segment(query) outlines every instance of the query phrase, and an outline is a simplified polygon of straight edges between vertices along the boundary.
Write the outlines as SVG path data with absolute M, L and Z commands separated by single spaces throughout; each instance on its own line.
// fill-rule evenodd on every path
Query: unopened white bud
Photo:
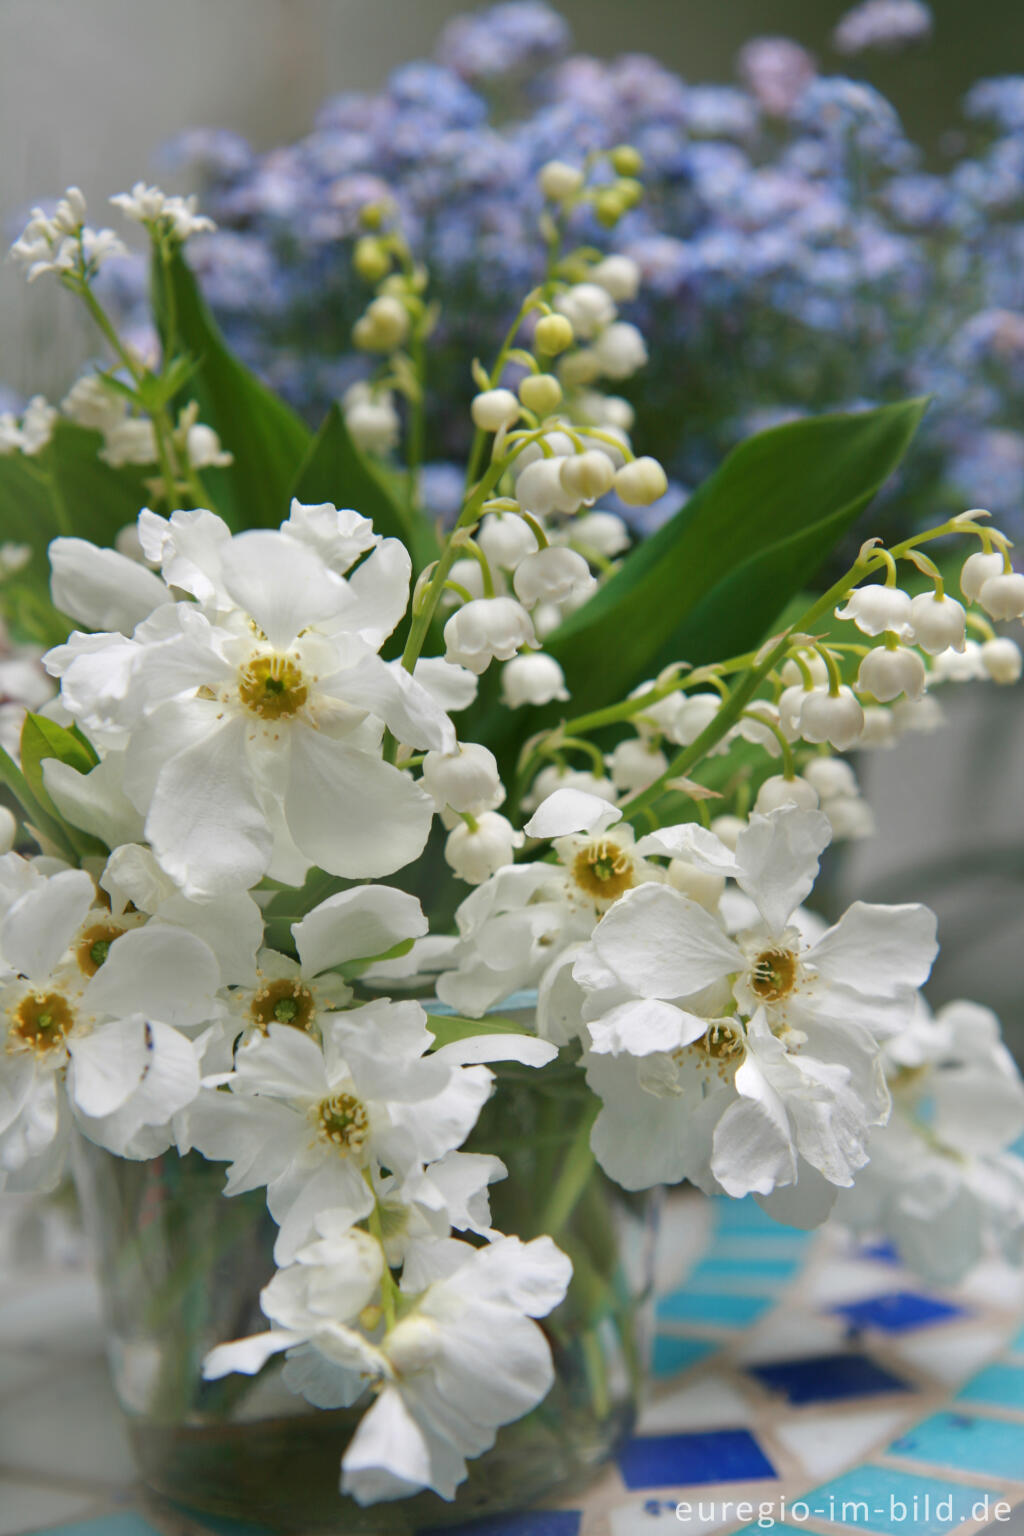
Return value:
M 0 855 L 5 855 L 13 849 L 17 834 L 17 822 L 12 812 L 5 806 L 0 806 Z
M 475 558 L 467 557 L 453 563 L 449 572 L 449 578 L 453 583 L 469 592 L 471 598 L 480 599 L 484 598 L 484 579 L 482 567 Z M 461 606 L 465 600 L 456 592 L 446 588 L 442 593 L 440 604 L 442 608 L 447 609 Z
M 930 680 L 935 683 L 976 681 L 985 679 L 986 674 L 981 655 L 981 647 L 977 641 L 968 639 L 961 653 L 951 649 L 939 653 L 932 658 L 930 669 Z
M 618 321 L 608 326 L 593 343 L 592 350 L 603 375 L 618 380 L 629 378 L 646 364 L 648 355 L 643 335 L 636 326 L 628 322 Z
M 622 501 L 628 506 L 642 506 L 651 504 L 667 493 L 668 485 L 667 477 L 661 464 L 652 457 L 644 456 L 627 463 L 615 474 L 615 490 Z
M 516 499 L 524 509 L 542 518 L 554 512 L 575 512 L 580 504 L 580 498 L 565 490 L 561 477 L 562 459 L 541 457 L 528 464 L 519 475 L 516 484 Z
M 395 295 L 385 294 L 374 299 L 353 328 L 353 338 L 357 346 L 367 350 L 382 352 L 395 351 L 405 340 L 409 330 L 409 315 L 404 304 Z
M 604 776 L 598 776 L 587 770 L 580 770 L 553 764 L 541 770 L 534 780 L 527 795 L 523 798 L 523 811 L 532 811 L 545 799 L 557 789 L 565 787 L 575 788 L 615 804 L 618 797 L 618 791 L 610 779 Z
M 563 615 L 559 605 L 552 603 L 540 603 L 530 612 L 536 634 L 539 639 L 543 639 L 554 632 L 562 623 Z
M 346 426 L 358 447 L 367 452 L 382 454 L 391 450 L 399 440 L 400 420 L 390 392 L 385 390 L 375 391 L 365 381 L 359 381 L 346 390 L 342 403 Z
M 1021 676 L 1022 668 L 1022 653 L 1020 647 L 1011 639 L 1004 637 L 997 637 L 982 643 L 980 650 L 980 658 L 985 671 L 990 678 L 997 683 L 1004 685 L 1016 683 Z
M 475 426 L 486 432 L 495 433 L 503 428 L 510 428 L 519 420 L 520 406 L 516 396 L 510 389 L 497 388 L 477 393 L 471 404 L 471 416 Z
M 639 289 L 641 272 L 637 262 L 628 256 L 620 255 L 610 255 L 595 265 L 590 272 L 591 280 L 603 288 L 615 302 L 629 302 L 636 298 Z
M 544 355 L 555 356 L 565 351 L 574 341 L 574 332 L 572 323 L 565 314 L 548 314 L 538 319 L 534 333 L 534 338 L 537 349 Z
M 584 181 L 583 170 L 558 160 L 551 160 L 541 167 L 538 176 L 539 186 L 544 197 L 555 202 L 562 202 L 571 197 L 580 189 Z
M 603 369 L 595 350 L 591 347 L 582 347 L 563 356 L 558 366 L 560 381 L 571 391 L 576 391 L 594 383 L 601 378 Z
M 838 795 L 823 802 L 822 809 L 830 822 L 834 840 L 848 840 L 865 838 L 874 834 L 876 827 L 874 815 L 868 803 L 858 795 Z
M 778 706 L 766 700 L 757 700 L 750 704 L 735 728 L 738 734 L 747 741 L 760 747 L 774 757 L 780 755 L 782 748 L 773 726 L 781 728 L 781 720 Z
M 511 571 L 528 555 L 538 549 L 537 535 L 524 519 L 513 513 L 487 514 L 483 520 L 475 539 L 491 565 Z
M 780 728 L 789 741 L 796 741 L 801 736 L 800 719 L 803 705 L 807 692 L 802 681 L 789 684 L 781 694 L 778 703 Z M 827 667 L 824 678 L 817 680 L 819 686 L 827 688 Z
M 862 733 L 864 722 L 864 712 L 849 686 L 841 685 L 835 695 L 826 689 L 815 688 L 804 693 L 799 720 L 801 734 L 805 740 L 814 744 L 827 742 L 840 752 L 854 745 Z
M 621 518 L 611 512 L 593 511 L 578 517 L 572 525 L 572 540 L 582 548 L 606 559 L 612 559 L 630 546 L 630 536 L 627 526 Z
M 960 585 L 963 596 L 970 602 L 977 602 L 982 587 L 987 580 L 1002 573 L 1004 569 L 1004 560 L 1002 555 L 995 551 L 987 553 L 980 550 L 972 554 L 966 559 L 961 571 Z
M 864 726 L 860 737 L 857 742 L 858 748 L 869 749 L 887 749 L 895 746 L 898 734 L 896 724 L 892 710 L 880 705 L 871 705 L 864 708 Z
M 606 760 L 613 783 L 621 791 L 633 793 L 644 790 L 668 769 L 668 761 L 664 753 L 652 747 L 640 737 L 628 737 L 618 744 Z
M 542 652 L 530 652 L 515 657 L 503 665 L 501 676 L 502 698 L 507 707 L 514 709 L 528 704 L 539 706 L 556 700 L 563 701 L 569 698 L 562 669 L 555 658 Z
M 990 616 L 998 621 L 1008 620 L 1024 616 L 1024 574 L 1016 572 L 1008 572 L 989 577 L 983 584 L 977 599 Z
M 803 810 L 816 810 L 819 804 L 819 795 L 807 780 L 799 776 L 788 778 L 782 775 L 775 775 L 766 779 L 760 787 L 754 805 L 755 812 L 765 814 L 786 806 L 794 806 Z
M 616 319 L 615 305 L 607 291 L 596 283 L 584 282 L 573 286 L 557 296 L 554 302 L 555 309 L 569 320 L 577 338 L 588 341 Z
M 509 660 L 521 647 L 536 645 L 536 638 L 529 616 L 521 604 L 508 597 L 473 599 L 448 619 L 444 629 L 447 662 L 464 666 L 478 675 L 484 672 L 492 660 Z
M 513 583 L 516 595 L 526 607 L 532 607 L 539 602 L 566 602 L 580 595 L 589 596 L 596 584 L 585 559 L 573 550 L 557 546 L 550 546 L 526 557 L 516 568 Z
M 898 588 L 870 583 L 852 590 L 843 608 L 836 608 L 835 615 L 839 620 L 852 620 L 860 631 L 873 637 L 890 630 L 900 635 L 910 621 L 912 606 L 909 595 Z
M 689 695 L 681 695 L 671 721 L 667 726 L 667 733 L 677 745 L 690 746 L 714 720 L 722 706 L 722 699 L 719 694 L 711 692 L 700 692 Z
M 446 840 L 444 854 L 446 860 L 459 878 L 472 885 L 482 884 L 500 869 L 512 863 L 514 859 L 514 851 L 523 844 L 524 834 L 516 830 L 505 817 L 494 811 L 485 811 L 475 819 L 475 827 L 463 822 L 453 829 Z
M 858 691 L 870 693 L 881 703 L 890 702 L 905 693 L 912 701 L 921 697 L 926 686 L 927 674 L 924 662 L 917 652 L 901 646 L 891 649 L 880 645 L 871 651 L 861 660 L 857 680 Z
M 736 815 L 726 814 L 713 819 L 709 828 L 728 848 L 735 851 L 737 841 L 741 833 L 747 829 L 748 822 Z
M 525 407 L 540 417 L 545 417 L 555 410 L 562 400 L 563 393 L 561 384 L 556 376 L 550 373 L 526 374 L 518 386 L 519 399 Z
M 495 758 L 487 748 L 478 743 L 460 743 L 455 753 L 449 754 L 433 751 L 427 753 L 423 761 L 422 782 L 439 811 L 449 806 L 453 811 L 475 813 L 491 809 L 502 802 L 503 792 Z
M 918 699 L 913 700 L 905 698 L 900 699 L 892 705 L 892 712 L 897 733 L 902 734 L 908 732 L 930 734 L 942 728 L 945 723 L 945 715 L 940 704 L 933 698 L 926 694 Z
M 800 651 L 800 660 L 810 677 L 812 684 L 827 685 L 829 678 L 828 667 L 823 657 L 817 651 Z M 780 673 L 783 683 L 789 686 L 804 686 L 804 673 L 797 661 L 791 657 L 784 662 Z
M 560 474 L 563 487 L 570 496 L 585 503 L 592 503 L 611 489 L 615 473 L 612 463 L 606 454 L 593 449 L 565 457 L 560 462 Z
M 950 648 L 960 652 L 964 651 L 966 636 L 966 616 L 962 605 L 955 599 L 933 592 L 925 592 L 916 596 L 911 602 L 911 623 L 915 643 L 932 656 Z
M 856 796 L 860 793 L 856 777 L 851 765 L 844 760 L 829 756 L 814 757 L 803 767 L 802 774 L 805 780 L 813 786 L 822 801 L 841 796 Z
M 717 907 L 725 888 L 725 878 L 698 867 L 683 858 L 673 858 L 667 869 L 668 883 L 682 894 L 710 911 L 714 911 Z

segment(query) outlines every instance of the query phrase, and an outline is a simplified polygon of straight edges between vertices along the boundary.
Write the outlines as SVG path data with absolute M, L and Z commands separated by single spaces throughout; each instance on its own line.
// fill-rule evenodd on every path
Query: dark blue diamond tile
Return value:
M 777 1473 L 752 1434 L 746 1429 L 738 1428 L 704 1432 L 635 1438 L 626 1444 L 618 1458 L 620 1473 L 630 1490 L 774 1479 Z
M 900 1333 L 965 1316 L 965 1309 L 950 1302 L 916 1292 L 896 1291 L 837 1306 L 832 1310 L 858 1328 L 870 1327 L 890 1333 Z
M 795 1406 L 886 1393 L 910 1391 L 909 1385 L 880 1366 L 867 1356 L 858 1354 L 829 1354 L 798 1359 L 748 1366 L 748 1371 L 770 1389 L 783 1395 Z
M 900 1265 L 902 1261 L 898 1251 L 891 1242 L 882 1241 L 861 1245 L 858 1250 L 859 1257 L 868 1260 L 895 1266 Z

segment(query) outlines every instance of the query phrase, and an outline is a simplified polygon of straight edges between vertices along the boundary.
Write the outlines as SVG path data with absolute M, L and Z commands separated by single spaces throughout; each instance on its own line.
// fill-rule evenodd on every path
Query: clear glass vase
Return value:
M 557 1062 L 539 1072 L 512 1066 L 498 1068 L 499 1086 L 468 1146 L 501 1155 L 510 1177 L 491 1188 L 494 1225 L 526 1239 L 548 1230 L 573 1259 L 574 1277 L 566 1300 L 542 1325 L 552 1347 L 556 1385 L 533 1413 L 500 1431 L 493 1449 L 470 1464 L 470 1476 L 451 1505 L 430 1493 L 364 1510 L 338 1492 L 340 1459 L 362 1410 L 315 1411 L 283 1387 L 278 1356 L 256 1376 L 203 1382 L 200 1363 L 213 1345 L 264 1329 L 258 1294 L 271 1275 L 274 1232 L 261 1191 L 229 1199 L 223 1196 L 224 1166 L 170 1153 L 145 1163 L 124 1161 L 81 1141 L 76 1152 L 76 1180 L 105 1298 L 112 1375 L 143 1478 L 153 1491 L 187 1509 L 285 1532 L 406 1533 L 521 1507 L 585 1483 L 631 1431 L 646 1374 L 657 1197 L 624 1193 L 595 1167 L 587 1147 L 592 1109 L 578 1068 Z

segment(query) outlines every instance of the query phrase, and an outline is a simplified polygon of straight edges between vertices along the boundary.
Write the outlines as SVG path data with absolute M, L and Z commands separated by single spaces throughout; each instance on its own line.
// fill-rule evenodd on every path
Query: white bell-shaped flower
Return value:
M 555 309 L 570 321 L 575 337 L 588 341 L 616 319 L 616 307 L 607 290 L 597 283 L 587 282 L 574 285 L 555 298 Z
M 875 583 L 869 583 L 854 589 L 848 596 L 845 607 L 835 609 L 835 616 L 841 620 L 852 620 L 860 631 L 873 637 L 889 630 L 901 635 L 910 622 L 912 604 L 909 595 L 897 588 Z
M 504 794 L 496 761 L 489 749 L 479 743 L 459 743 L 454 753 L 427 752 L 423 762 L 422 783 L 440 811 L 449 806 L 454 811 L 475 814 L 494 808 L 501 803 Z
M 529 463 L 523 468 L 516 481 L 516 497 L 522 509 L 542 518 L 555 512 L 570 513 L 579 509 L 582 498 L 566 490 L 561 477 L 562 455 L 550 458 L 542 456 Z
M 965 560 L 961 573 L 960 583 L 962 594 L 969 603 L 978 601 L 982 587 L 988 579 L 1003 573 L 1005 564 L 1002 554 L 996 551 L 986 552 L 979 550 L 972 554 Z
M 754 806 L 755 813 L 765 814 L 786 806 L 794 806 L 802 810 L 817 810 L 819 803 L 818 793 L 806 779 L 798 775 L 788 778 L 782 775 L 775 775 L 764 780 L 758 791 Z
M 475 426 L 488 433 L 495 433 L 504 428 L 510 428 L 518 421 L 520 413 L 520 405 L 516 396 L 511 390 L 503 388 L 495 388 L 478 393 L 471 403 L 471 416 Z
M 564 701 L 570 698 L 562 668 L 555 658 L 542 652 L 531 652 L 517 656 L 504 664 L 501 676 L 503 702 L 510 708 L 514 709 L 527 704 L 539 706 L 556 700 Z
M 914 643 L 933 656 L 948 648 L 963 653 L 966 641 L 966 615 L 962 605 L 955 599 L 933 592 L 924 592 L 914 597 L 911 603 L 911 623 Z
M 891 648 L 880 646 L 870 650 L 860 663 L 857 681 L 858 690 L 872 694 L 880 703 L 889 702 L 904 694 L 911 700 L 919 699 L 923 695 L 927 680 L 927 673 L 923 660 L 917 652 L 902 646 Z
M 590 279 L 604 289 L 616 303 L 625 303 L 634 300 L 639 290 L 641 274 L 639 266 L 635 260 L 625 255 L 614 254 L 606 257 L 595 265 L 590 271 Z
M 644 456 L 625 464 L 617 472 L 615 478 L 615 490 L 622 501 L 629 506 L 651 505 L 668 491 L 668 481 L 664 469 L 655 458 Z
M 528 556 L 519 563 L 513 578 L 513 585 L 517 596 L 527 608 L 542 602 L 561 603 L 575 599 L 585 599 L 595 588 L 596 582 L 585 559 L 578 553 L 563 546 L 549 546 Z
M 510 660 L 522 646 L 535 646 L 536 638 L 528 613 L 520 603 L 509 597 L 476 599 L 466 604 L 447 621 L 444 630 L 446 658 L 449 662 L 464 666 L 476 674 L 482 674 L 493 660 Z
M 1022 672 L 1022 652 L 1016 642 L 1007 637 L 996 637 L 983 643 L 980 648 L 981 663 L 987 675 L 995 682 L 1002 685 L 1012 684 L 1018 681 Z
M 612 513 L 601 511 L 592 511 L 576 518 L 572 526 L 571 533 L 573 542 L 582 549 L 607 559 L 612 559 L 630 546 L 629 530 L 623 519 Z
M 538 544 L 536 533 L 524 519 L 511 513 L 487 514 L 482 521 L 476 536 L 476 541 L 492 566 L 511 571 L 528 555 L 537 550 Z
M 525 842 L 523 833 L 516 830 L 505 817 L 494 811 L 487 811 L 472 819 L 474 823 L 462 822 L 451 832 L 446 840 L 444 854 L 446 860 L 459 878 L 472 885 L 480 885 L 504 867 L 513 863 L 514 853 Z
M 821 799 L 825 800 L 842 795 L 856 796 L 860 793 L 855 773 L 849 763 L 842 759 L 829 756 L 814 757 L 803 767 L 802 776 L 816 791 Z
M 600 366 L 601 372 L 608 378 L 619 380 L 629 378 L 645 366 L 648 356 L 645 340 L 639 329 L 629 322 L 617 321 L 607 327 L 593 343 L 592 350 Z
M 562 484 L 568 495 L 582 502 L 591 503 L 611 490 L 614 478 L 614 468 L 608 455 L 595 449 L 589 449 L 581 453 L 569 455 L 560 460 L 560 475 Z
M 1024 616 L 1024 574 L 1012 571 L 989 577 L 983 584 L 978 595 L 978 601 L 990 616 L 1000 622 Z
M 626 738 L 616 746 L 606 759 L 612 781 L 621 792 L 641 792 L 668 770 L 668 760 L 664 752 L 639 736 Z
M 864 726 L 864 712 L 849 686 L 841 685 L 835 694 L 826 689 L 815 688 L 804 693 L 799 716 L 800 732 L 804 740 L 813 743 L 827 742 L 839 751 L 847 750 L 858 740 Z

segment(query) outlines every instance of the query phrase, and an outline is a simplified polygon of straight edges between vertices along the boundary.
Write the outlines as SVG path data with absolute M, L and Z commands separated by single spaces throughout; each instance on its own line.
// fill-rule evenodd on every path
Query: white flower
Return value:
M 516 567 L 513 583 L 516 594 L 525 607 L 530 608 L 540 602 L 577 602 L 589 596 L 597 585 L 585 558 L 567 547 L 549 546 L 525 557 Z
M 459 878 L 472 885 L 480 885 L 505 866 L 513 862 L 514 852 L 524 842 L 523 833 L 517 831 L 505 817 L 492 810 L 488 810 L 468 820 L 461 821 L 449 834 L 445 844 L 444 857 Z
M 626 523 L 615 514 L 601 511 L 592 511 L 576 518 L 571 529 L 572 543 L 586 554 L 594 554 L 610 560 L 630 546 L 630 535 Z
M 192 400 L 179 414 L 177 427 L 174 434 L 175 443 L 184 453 L 194 469 L 198 470 L 210 467 L 227 467 L 233 463 L 233 455 L 222 447 L 219 436 L 214 429 L 198 421 L 199 404 Z
M 912 603 L 908 594 L 898 588 L 875 583 L 869 583 L 854 589 L 848 596 L 845 607 L 835 609 L 835 616 L 842 620 L 852 620 L 860 631 L 872 637 L 890 631 L 904 637 L 911 620 Z
M 495 388 L 478 393 L 471 402 L 471 416 L 475 426 L 481 430 L 490 433 L 495 433 L 504 428 L 511 428 L 518 421 L 520 413 L 520 405 L 516 396 L 511 390 L 503 388 Z
M 408 334 L 410 322 L 408 310 L 399 298 L 392 294 L 386 293 L 372 300 L 364 314 L 353 327 L 353 341 L 362 349 L 385 353 L 392 352 L 402 345 Z
M 507 597 L 475 599 L 463 605 L 445 624 L 444 633 L 447 661 L 466 667 L 475 674 L 482 674 L 493 660 L 510 660 L 522 646 L 534 646 L 537 640 L 528 614 L 519 602 Z
M 605 289 L 615 302 L 628 302 L 634 299 L 638 293 L 640 282 L 640 268 L 632 258 L 622 255 L 611 255 L 598 262 L 591 270 L 590 279 Z
M 805 780 L 812 785 L 823 800 L 842 795 L 856 796 L 860 793 L 856 776 L 850 764 L 842 759 L 829 756 L 813 757 L 804 767 L 802 773 Z
M 190 897 L 203 898 L 254 884 L 269 869 L 299 883 L 309 863 L 353 879 L 385 875 L 417 856 L 426 839 L 434 807 L 422 789 L 380 757 L 381 719 L 402 742 L 445 751 L 455 742 L 451 724 L 432 697 L 401 668 L 384 663 L 375 652 L 405 608 L 410 560 L 396 540 L 381 541 L 349 581 L 333 572 L 324 554 L 352 562 L 351 545 L 362 542 L 349 514 L 295 506 L 282 532 L 254 531 L 235 536 L 211 513 L 178 514 L 169 522 L 143 515 L 143 545 L 162 558 L 164 577 L 200 600 L 166 604 L 127 641 L 119 636 L 76 636 L 48 656 L 50 670 L 61 677 L 64 703 L 85 728 L 120 730 L 126 742 L 125 792 L 146 817 L 146 837 L 169 875 Z
M 982 588 L 987 580 L 1004 572 L 1005 564 L 1002 554 L 996 551 L 986 553 L 978 550 L 966 559 L 962 568 L 960 582 L 962 594 L 968 602 L 977 602 Z
M 618 321 L 607 326 L 592 344 L 592 351 L 600 366 L 601 371 L 606 377 L 618 380 L 629 378 L 647 364 L 648 354 L 643 335 L 637 327 L 629 322 Z
M 599 776 L 588 770 L 575 769 L 562 764 L 551 764 L 540 770 L 523 800 L 523 810 L 531 812 L 558 788 L 567 787 L 575 788 L 603 799 L 608 803 L 614 805 L 619 797 L 616 788 L 608 776 Z
M 49 404 L 43 396 L 38 395 L 31 398 L 23 414 L 21 424 L 21 451 L 28 456 L 35 456 L 51 442 L 58 415 L 57 410 Z
M 775 775 L 764 780 L 759 789 L 754 806 L 755 813 L 762 814 L 790 805 L 805 810 L 817 810 L 819 802 L 818 792 L 808 780 L 798 775 L 788 778 L 782 775 Z
M 127 402 L 104 384 L 102 376 L 91 372 L 77 379 L 61 403 L 61 412 L 82 427 L 106 433 L 126 415 Z
M 842 684 L 834 695 L 829 689 L 816 687 L 804 693 L 799 712 L 799 733 L 807 742 L 820 743 L 827 742 L 839 751 L 847 750 L 857 741 L 864 727 L 864 711 L 849 687 Z
M 514 658 L 504 664 L 501 674 L 502 700 L 510 708 L 514 709 L 527 704 L 539 706 L 556 700 L 564 701 L 570 698 L 561 666 L 554 658 L 542 652 L 530 652 Z
M 537 535 L 525 520 L 513 514 L 488 514 L 482 521 L 475 539 L 491 564 L 506 570 L 513 570 L 528 555 L 532 554 L 538 547 Z
M 614 478 L 614 467 L 607 453 L 594 448 L 565 456 L 559 460 L 561 483 L 567 494 L 575 501 L 590 504 L 611 490 Z
M 871 694 L 881 702 L 889 702 L 904 694 L 911 700 L 920 699 L 925 690 L 927 675 L 924 663 L 917 651 L 901 646 L 891 648 L 880 646 L 870 650 L 860 663 L 857 680 L 858 689 Z M 801 711 L 801 724 L 805 713 Z
M 989 577 L 982 585 L 977 600 L 990 616 L 999 621 L 1017 618 L 1024 616 L 1024 574 L 1011 571 Z
M 364 381 L 357 381 L 346 390 L 342 400 L 342 406 L 346 425 L 357 446 L 365 452 L 383 455 L 391 451 L 398 443 L 401 423 L 392 392 L 375 388 Z
M 576 193 L 584 183 L 584 172 L 579 168 L 557 160 L 552 160 L 543 165 L 538 174 L 538 180 L 543 196 L 551 201 L 562 202 Z
M 147 1157 L 164 1150 L 172 1140 L 167 1123 L 194 1098 L 200 1087 L 196 1049 L 178 1027 L 198 1025 L 215 1016 L 219 969 L 210 948 L 194 935 L 162 924 L 137 926 L 94 904 L 97 892 L 89 874 L 74 869 L 43 876 L 9 853 L 8 873 L 21 876 L 22 892 L 8 906 L 0 926 L 0 1179 L 6 1174 L 10 1187 L 29 1188 L 54 1182 L 62 1167 L 70 1111 L 86 1136 L 122 1156 Z
M 59 202 L 53 215 L 49 216 L 41 208 L 34 208 L 24 231 L 11 248 L 11 256 L 25 267 L 29 282 L 46 272 L 75 273 L 80 276 L 93 275 L 108 257 L 126 254 L 126 247 L 110 229 L 95 230 L 85 226 L 86 206 L 84 197 L 78 188 L 70 187 Z
M 521 507 L 541 519 L 555 512 L 570 513 L 577 511 L 582 501 L 582 497 L 568 490 L 563 482 L 561 472 L 566 453 L 553 457 L 539 457 L 525 464 L 516 478 L 516 498 Z
M 128 636 L 158 608 L 172 599 L 166 584 L 152 571 L 114 550 L 97 547 L 85 539 L 62 537 L 52 540 L 48 551 L 51 567 L 51 595 L 55 606 L 92 630 L 118 631 Z
M 555 300 L 555 309 L 569 320 L 576 338 L 590 340 L 616 319 L 615 304 L 605 288 L 594 282 L 585 282 L 574 285 L 557 296 Z
M 449 807 L 454 811 L 475 814 L 495 808 L 505 798 L 495 758 L 485 746 L 475 743 L 459 743 L 452 753 L 429 752 L 425 756 L 422 769 L 422 782 L 439 811 Z
M 193 195 L 186 197 L 165 194 L 157 186 L 148 186 L 141 181 L 134 184 L 130 193 L 120 193 L 111 197 L 110 202 L 132 221 L 159 228 L 182 243 L 194 234 L 216 230 L 214 220 L 197 213 L 197 198 Z
M 1022 656 L 1020 647 L 1013 640 L 1003 637 L 996 637 L 982 643 L 979 654 L 982 665 L 987 675 L 995 682 L 1002 685 L 1012 684 L 1019 680 L 1022 670 Z
M 641 737 L 627 737 L 616 746 L 606 759 L 611 779 L 618 790 L 625 793 L 634 793 L 646 789 L 668 770 L 668 760 L 664 752 Z
M 104 445 L 98 456 L 114 468 L 119 468 L 129 464 L 149 465 L 156 462 L 157 454 L 155 433 L 151 419 L 144 417 L 126 416 L 116 421 L 106 431 Z
M 966 616 L 962 605 L 950 597 L 933 592 L 923 592 L 911 601 L 911 624 L 915 643 L 931 655 L 937 654 L 949 648 L 962 652 L 965 647 Z
M 616 472 L 614 485 L 617 494 L 626 505 L 633 506 L 651 505 L 668 491 L 668 481 L 664 469 L 655 458 L 644 456 L 625 464 Z
M 479 1455 L 493 1444 L 497 1428 L 529 1412 L 546 1394 L 554 1381 L 550 1350 L 543 1333 L 531 1319 L 546 1315 L 564 1298 L 572 1265 L 547 1236 L 523 1245 L 517 1238 L 502 1238 L 479 1250 L 465 1243 L 442 1242 L 424 1251 L 413 1275 L 406 1273 L 401 1284 L 411 1306 L 376 1344 L 351 1325 L 374 1292 L 381 1271 L 364 1234 L 332 1234 L 301 1253 L 299 1265 L 276 1276 L 261 1298 L 273 1325 L 271 1332 L 219 1347 L 208 1356 L 203 1373 L 214 1378 L 236 1369 L 254 1374 L 275 1351 L 289 1350 L 290 1383 L 319 1406 L 337 1407 L 357 1402 L 371 1384 L 376 1394 L 342 1459 L 342 1491 L 365 1505 L 430 1488 L 450 1500 L 467 1473 L 466 1458 Z

